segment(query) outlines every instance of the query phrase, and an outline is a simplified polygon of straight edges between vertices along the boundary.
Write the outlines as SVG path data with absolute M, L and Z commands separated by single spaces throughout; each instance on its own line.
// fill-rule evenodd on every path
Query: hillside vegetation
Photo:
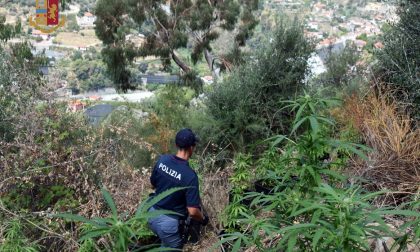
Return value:
M 174 135 L 180 128 L 191 128 L 200 136 L 200 142 L 190 163 L 199 176 L 203 207 L 210 217 L 210 224 L 202 229 L 200 242 L 186 245 L 185 251 L 420 251 L 420 169 L 419 56 L 420 2 L 401 0 L 397 4 L 400 21 L 391 24 L 380 38 L 384 48 L 370 48 L 368 57 L 353 44 L 348 44 L 342 51 L 331 51 L 326 61 L 326 72 L 315 77 L 311 75 L 310 59 L 316 49 L 315 41 L 305 36 L 305 25 L 297 19 L 280 18 L 272 23 L 273 29 L 251 36 L 255 20 L 250 16 L 244 17 L 240 23 L 225 17 L 237 37 L 235 48 L 224 57 L 220 77 L 211 85 L 198 84 L 194 67 L 183 70 L 183 82 L 159 87 L 152 97 L 136 104 L 127 102 L 111 103 L 117 108 L 97 125 L 92 125 L 83 111 L 71 112 L 66 101 L 53 98 L 52 84 L 38 72 L 46 63 L 45 57 L 32 55 L 29 43 L 6 43 L 22 34 L 20 24 L 7 24 L 0 17 L 0 251 L 80 251 L 163 251 L 146 223 L 153 216 L 146 210 L 156 202 L 179 189 L 173 189 L 147 201 L 152 190 L 149 180 L 154 163 L 160 154 L 175 152 Z M 97 4 L 97 11 L 104 7 L 101 26 L 96 28 L 105 44 L 101 56 L 93 48 L 84 53 L 75 53 L 55 66 L 72 87 L 78 87 L 84 90 L 116 84 L 125 89 L 126 81 L 139 67 L 131 64 L 137 53 L 129 44 L 117 44 L 127 31 L 106 18 L 124 19 L 125 25 L 133 25 L 127 18 L 131 14 L 139 26 L 144 20 L 115 1 L 101 0 Z M 179 66 L 177 50 L 182 52 L 181 58 L 187 62 L 201 62 L 187 53 L 205 58 L 213 37 L 208 37 L 190 49 L 183 39 L 189 31 L 210 31 L 216 19 L 201 23 L 195 8 L 178 30 L 174 29 L 163 45 L 163 29 L 157 29 L 159 42 L 149 35 L 146 55 L 153 54 L 172 67 Z M 175 21 L 174 16 L 160 12 L 161 6 L 155 8 L 156 20 Z M 240 7 L 233 4 L 225 7 L 239 15 L 249 15 L 247 8 Z M 257 1 L 245 1 L 251 9 L 259 6 Z M 212 11 L 223 14 L 223 7 L 217 6 Z M 212 1 L 195 1 L 206 7 Z M 184 11 L 186 6 L 176 6 Z

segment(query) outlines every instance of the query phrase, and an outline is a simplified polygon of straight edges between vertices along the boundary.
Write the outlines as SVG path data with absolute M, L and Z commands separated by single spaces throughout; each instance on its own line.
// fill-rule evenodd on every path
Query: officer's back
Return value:
M 183 187 L 187 187 L 164 198 L 154 205 L 149 211 L 161 210 L 169 210 L 180 214 L 181 216 L 173 214 L 169 215 L 160 215 L 150 219 L 148 222 L 150 227 L 155 234 L 158 235 L 162 243 L 162 247 L 180 249 L 184 246 L 185 240 L 181 234 L 182 230 L 180 227 L 180 220 L 188 217 L 204 225 L 208 224 L 209 218 L 201 212 L 200 204 L 199 187 L 197 174 L 189 167 L 188 160 L 193 154 L 197 139 L 194 133 L 189 129 L 183 129 L 178 132 L 175 139 L 175 142 L 178 149 L 176 155 L 162 155 L 157 162 L 153 170 L 150 180 L 152 185 L 156 190 L 155 194 L 159 194 L 172 188 Z
M 187 211 L 186 206 L 191 207 L 199 207 L 199 203 L 200 201 L 198 191 L 198 178 L 196 173 L 189 166 L 188 161 L 180 158 L 175 155 L 162 155 L 157 162 L 154 168 L 151 178 L 151 183 L 156 189 L 156 194 L 159 194 L 172 188 L 179 187 L 188 187 L 187 189 L 175 192 L 162 200 L 155 204 L 155 208 L 169 210 L 182 214 L 186 219 L 187 215 Z

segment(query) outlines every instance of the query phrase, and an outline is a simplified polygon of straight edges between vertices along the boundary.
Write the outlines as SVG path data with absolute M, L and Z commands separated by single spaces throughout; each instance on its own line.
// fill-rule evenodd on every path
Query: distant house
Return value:
M 49 73 L 49 67 L 47 66 L 40 66 L 39 69 L 39 73 L 43 76 L 47 76 Z
M 366 23 L 367 22 L 363 19 L 358 17 L 352 17 L 349 22 L 357 28 L 358 27 L 364 27 Z
M 378 14 L 374 16 L 374 19 L 377 21 L 381 21 L 385 20 L 385 16 L 382 14 Z
M 336 41 L 336 38 L 334 38 L 330 37 L 330 38 L 323 39 L 323 40 L 319 42 L 317 47 L 329 47 L 333 45 Z
M 324 10 L 326 7 L 326 5 L 320 2 L 317 2 L 313 7 L 315 12 L 318 12 Z
M 33 30 L 31 35 L 34 37 L 39 37 L 43 39 L 43 40 L 47 40 L 48 39 L 50 35 L 42 32 L 43 31 L 40 31 L 35 29 Z
M 324 37 L 322 33 L 320 32 L 312 32 L 304 31 L 305 36 L 308 38 L 323 39 Z
M 376 49 L 380 49 L 384 48 L 384 46 L 382 42 L 379 41 L 375 43 L 374 46 Z
M 308 28 L 314 30 L 318 30 L 319 28 L 318 23 L 316 22 L 308 22 L 307 24 Z
M 70 101 L 68 105 L 68 110 L 71 112 L 75 112 L 83 110 L 85 107 L 85 103 L 81 102 L 83 101 L 77 100 L 72 100 L 74 101 Z
M 115 108 L 111 105 L 107 104 L 100 104 L 88 108 L 85 110 L 85 114 L 88 118 L 90 124 L 96 126 L 104 119 L 110 114 L 111 114 L 114 109 Z
M 308 64 L 310 71 L 310 72 L 313 76 L 317 76 L 327 71 L 324 63 L 320 56 L 316 53 L 312 53 L 309 59 L 308 60 Z
M 337 41 L 336 39 L 332 38 L 333 39 L 325 40 L 324 41 L 325 45 L 321 46 L 318 44 L 316 51 L 318 55 L 321 59 L 324 64 L 325 64 L 328 58 L 331 53 L 338 53 L 342 51 L 346 46 L 346 43 L 348 43 L 344 40 Z
M 355 40 L 355 44 L 358 50 L 360 51 L 366 46 L 367 42 L 363 40 Z
M 79 92 L 80 91 L 76 88 L 60 88 L 58 89 L 54 92 L 57 97 L 69 97 L 75 95 L 77 95 Z
M 213 82 L 213 77 L 211 76 L 203 76 L 205 77 L 201 77 L 201 80 L 206 84 L 212 84 Z
M 85 12 L 83 16 L 84 17 L 77 17 L 77 22 L 80 27 L 94 27 L 94 23 L 96 20 L 96 16 L 89 12 Z
M 364 28 L 365 33 L 370 34 L 377 34 L 381 33 L 380 28 L 378 26 L 371 23 L 366 23 L 363 28 Z
M 90 99 L 88 100 L 94 101 L 98 101 L 102 99 L 102 97 L 96 95 L 93 95 L 88 97 Z
M 284 0 L 273 0 L 273 3 L 278 4 L 283 4 L 284 2 Z
M 334 15 L 334 12 L 331 10 L 327 10 L 322 12 L 321 11 L 320 15 L 329 20 L 333 20 L 332 19 Z

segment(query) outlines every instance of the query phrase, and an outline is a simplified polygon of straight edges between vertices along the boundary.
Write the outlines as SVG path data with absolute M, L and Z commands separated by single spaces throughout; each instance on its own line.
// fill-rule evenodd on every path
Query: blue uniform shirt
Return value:
M 199 186 L 197 174 L 190 167 L 188 161 L 180 158 L 174 155 L 162 155 L 157 162 L 154 168 L 150 179 L 151 183 L 156 189 L 156 195 L 175 187 L 190 187 L 184 190 L 178 191 L 166 197 L 153 206 L 158 209 L 170 210 L 181 214 L 186 218 L 188 214 L 186 207 L 191 207 L 200 208 Z

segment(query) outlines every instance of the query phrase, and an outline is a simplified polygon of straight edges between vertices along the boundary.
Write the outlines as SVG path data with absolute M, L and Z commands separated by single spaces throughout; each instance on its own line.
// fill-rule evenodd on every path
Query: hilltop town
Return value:
M 316 75 L 325 71 L 324 63 L 330 52 L 336 52 L 342 50 L 348 43 L 353 43 L 359 51 L 369 53 L 373 48 L 378 49 L 383 47 L 380 37 L 383 28 L 387 26 L 387 22 L 396 20 L 395 7 L 386 2 L 361 0 L 357 1 L 339 1 L 323 0 L 319 1 L 301 0 L 267 0 L 261 2 L 259 11 L 261 28 L 255 30 L 263 34 L 265 25 L 269 28 L 278 21 L 278 17 L 285 15 L 292 17 L 297 17 L 305 23 L 305 33 L 307 37 L 314 39 L 317 46 L 317 54 L 311 59 L 313 72 Z M 76 66 L 72 66 L 75 62 L 66 62 L 66 58 L 73 55 L 82 54 L 90 55 L 89 57 L 97 58 L 102 47 L 101 42 L 96 36 L 94 30 L 96 18 L 94 14 L 94 2 L 75 1 L 70 5 L 68 10 L 63 11 L 59 14 L 67 17 L 67 25 L 58 31 L 51 34 L 46 34 L 29 26 L 26 20 L 35 12 L 35 6 L 12 3 L 10 9 L 0 8 L 0 13 L 6 13 L 7 22 L 12 23 L 21 18 L 23 24 L 23 28 L 26 32 L 24 38 L 14 38 L 11 43 L 29 39 L 33 47 L 33 53 L 37 54 L 44 53 L 50 60 L 49 66 L 41 69 L 45 75 L 51 75 L 56 64 L 66 65 L 71 72 L 75 72 L 75 81 L 64 79 L 52 81 L 61 83 L 57 87 L 65 90 L 59 92 L 66 95 L 75 94 L 72 90 L 82 88 L 82 91 L 91 91 L 99 88 L 112 86 L 105 76 L 101 76 L 102 83 L 86 83 L 86 80 L 78 78 L 82 73 L 77 73 Z M 161 71 L 161 67 L 156 58 L 150 57 L 143 59 L 136 60 L 139 70 L 138 75 L 139 84 L 156 83 L 166 83 L 175 79 L 177 71 L 172 72 L 173 76 L 163 77 L 152 77 L 156 75 L 165 76 L 169 74 Z M 203 62 L 198 62 L 196 68 L 205 83 L 213 83 L 213 78 Z M 136 44 L 143 44 L 144 36 L 139 32 L 130 35 L 125 38 Z M 188 51 L 181 51 L 181 56 L 188 59 Z M 222 36 L 216 44 L 225 44 L 222 39 L 231 39 Z M 103 72 L 102 67 L 98 60 L 99 70 L 86 70 L 90 72 L 95 71 Z M 115 95 L 115 90 L 108 94 Z

